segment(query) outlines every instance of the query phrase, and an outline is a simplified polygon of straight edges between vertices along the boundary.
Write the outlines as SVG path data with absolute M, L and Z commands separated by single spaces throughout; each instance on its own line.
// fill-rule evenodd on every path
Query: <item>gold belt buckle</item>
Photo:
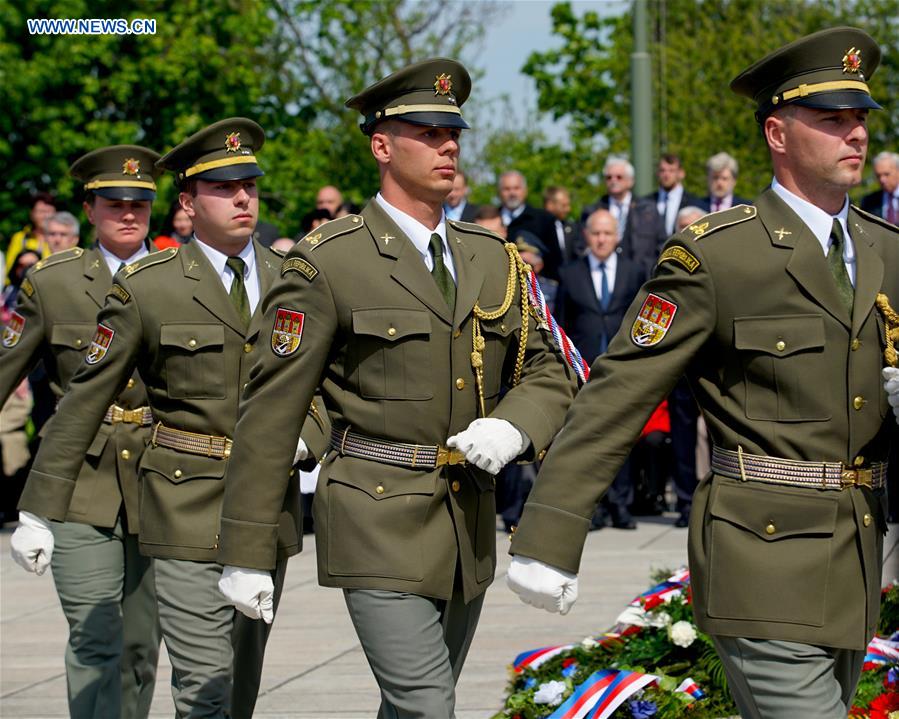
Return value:
M 137 424 L 141 423 L 143 414 L 142 410 L 128 409 L 121 409 L 121 422 L 126 423 L 132 423 Z
M 442 446 L 438 446 L 437 452 L 436 467 L 440 467 L 446 465 L 462 465 L 466 463 L 465 455 L 460 450 L 447 448 Z
M 113 403 L 110 408 L 110 424 L 121 423 L 123 420 L 123 408 Z
M 841 472 L 840 481 L 841 490 L 856 486 L 862 486 L 873 490 L 873 471 L 868 468 L 846 468 L 845 465 Z

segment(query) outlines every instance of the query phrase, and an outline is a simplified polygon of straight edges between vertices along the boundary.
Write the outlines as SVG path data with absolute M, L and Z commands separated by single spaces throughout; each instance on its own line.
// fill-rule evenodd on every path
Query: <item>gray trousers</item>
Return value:
M 218 563 L 156 558 L 154 562 L 160 621 L 163 635 L 172 665 L 172 690 L 177 719 L 224 719 L 228 717 L 247 719 L 252 716 L 260 684 L 265 646 L 271 627 L 260 620 L 250 620 L 235 610 L 217 588 L 223 567 Z M 286 559 L 279 562 L 274 578 L 276 610 L 286 571 Z
M 137 536 L 125 533 L 120 520 L 110 529 L 72 522 L 51 524 L 55 546 L 51 561 L 52 572 L 60 602 L 70 630 L 65 656 L 69 710 L 72 719 L 140 719 L 148 716 L 154 690 L 160 638 L 151 560 L 139 554 Z
M 801 717 L 814 717 L 818 719 L 846 719 L 859 678 L 865 652 L 823 647 L 793 642 L 712 636 L 715 646 L 724 666 L 730 691 L 743 719 L 797 719 Z
M 380 688 L 382 700 L 378 714 L 378 719 L 454 719 L 455 687 L 476 629 L 484 599 L 483 593 L 467 605 L 462 600 L 461 592 L 455 593 L 451 600 L 445 601 L 406 593 L 377 590 L 347 589 L 344 594 L 349 613 L 366 656 Z

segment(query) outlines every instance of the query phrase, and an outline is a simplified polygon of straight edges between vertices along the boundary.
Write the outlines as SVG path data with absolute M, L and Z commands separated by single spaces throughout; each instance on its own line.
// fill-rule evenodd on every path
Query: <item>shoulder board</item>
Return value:
M 286 252 L 284 251 L 278 250 L 272 247 L 269 247 L 265 249 L 267 249 L 278 258 L 281 259 L 285 256 Z
M 150 254 L 132 263 L 127 265 L 121 270 L 127 278 L 135 273 L 148 267 L 169 261 L 178 254 L 179 247 L 170 247 Z
M 77 247 L 56 253 L 38 261 L 31 269 L 32 272 L 36 272 L 51 266 L 54 266 L 72 260 L 80 258 L 84 252 L 83 248 Z
M 455 229 L 464 232 L 477 234 L 489 237 L 505 244 L 507 240 L 493 232 L 475 223 L 466 222 L 454 220 L 447 220 L 447 223 Z
M 690 239 L 697 240 L 721 229 L 755 218 L 758 210 L 753 206 L 745 205 L 737 205 L 726 210 L 708 214 L 704 216 L 680 232 L 677 236 L 683 239 Z
M 326 222 L 309 233 L 299 241 L 306 248 L 313 250 L 330 240 L 360 228 L 364 226 L 364 219 L 359 215 L 353 214 Z
M 899 232 L 899 227 L 878 216 L 868 212 L 855 205 L 851 205 L 851 208 L 864 218 L 893 232 Z

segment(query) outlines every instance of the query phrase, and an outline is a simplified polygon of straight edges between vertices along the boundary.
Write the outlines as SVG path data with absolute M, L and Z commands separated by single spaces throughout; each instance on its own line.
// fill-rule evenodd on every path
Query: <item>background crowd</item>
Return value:
M 465 172 L 459 172 L 444 207 L 447 218 L 477 223 L 514 242 L 537 276 L 554 315 L 590 364 L 606 350 L 634 296 L 652 271 L 665 239 L 707 214 L 750 202 L 763 187 L 739 187 L 739 164 L 728 152 L 719 152 L 707 158 L 705 178 L 689 182 L 679 156 L 663 153 L 656 166 L 657 190 L 641 198 L 634 193 L 635 170 L 625 155 L 608 155 L 602 166 L 603 194 L 579 210 L 572 206 L 572 188 L 554 184 L 545 188 L 537 205 L 529 195 L 528 178 L 513 168 L 498 174 L 495 204 L 474 204 Z M 686 527 L 693 488 L 709 467 L 709 449 L 703 422 L 686 382 L 682 381 L 649 420 L 638 443 L 593 519 L 593 527 L 635 528 L 635 515 L 658 515 L 674 509 L 676 526 Z M 31 199 L 28 224 L 0 244 L 3 260 L 1 324 L 5 326 L 28 268 L 48 255 L 77 245 L 90 246 L 94 240 L 82 227 L 79 219 L 50 193 L 36 193 Z M 55 410 L 55 399 L 42 366 L 37 367 L 3 406 L 0 421 L 2 522 L 16 519 L 15 506 L 32 458 L 40 441 L 40 429 Z M 259 242 L 283 252 L 322 223 L 360 210 L 360 206 L 346 200 L 337 185 L 322 186 L 294 226 L 283 228 L 260 220 L 254 235 Z M 873 157 L 870 168 L 879 188 L 856 199 L 864 210 L 899 225 L 899 154 L 883 151 Z M 513 465 L 498 480 L 497 502 L 504 526 L 510 530 L 516 525 L 536 471 L 534 467 Z M 154 250 L 185 243 L 192 234 L 191 221 L 175 201 L 155 233 L 151 233 Z M 890 521 L 899 521 L 899 489 L 892 473 Z M 306 481 L 303 492 L 312 493 L 315 483 Z

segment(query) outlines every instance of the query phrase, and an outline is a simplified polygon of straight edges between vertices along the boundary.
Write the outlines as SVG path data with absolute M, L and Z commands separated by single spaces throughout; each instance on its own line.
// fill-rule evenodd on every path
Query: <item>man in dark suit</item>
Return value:
M 886 220 L 892 224 L 899 225 L 899 153 L 881 152 L 873 160 L 874 172 L 881 189 L 864 196 L 860 204 L 862 209 Z
M 666 237 L 672 235 L 676 230 L 676 217 L 678 212 L 685 207 L 697 205 L 701 201 L 699 197 L 687 191 L 683 185 L 685 174 L 680 157 L 673 153 L 665 153 L 660 157 L 657 169 L 658 189 L 644 198 L 655 204 L 664 225 Z
M 707 212 L 716 212 L 727 209 L 740 204 L 751 205 L 752 201 L 734 194 L 738 171 L 738 162 L 726 152 L 720 152 L 710 157 L 706 163 L 708 194 L 696 205 Z
M 467 183 L 467 178 L 463 171 L 458 170 L 454 179 L 452 189 L 444 202 L 444 209 L 447 219 L 466 222 L 474 222 L 480 206 L 468 203 L 468 197 L 470 193 L 470 189 Z
M 667 238 L 664 226 L 654 202 L 643 198 L 635 198 L 632 193 L 635 172 L 632 164 L 623 156 L 610 155 L 602 169 L 607 192 L 599 201 L 585 208 L 581 216 L 581 223 L 585 224 L 589 216 L 598 209 L 609 210 L 617 223 L 620 250 L 619 255 L 640 264 L 648 274 L 655 263 L 662 245 Z
M 509 237 L 513 237 L 516 232 L 523 230 L 534 234 L 548 250 L 543 275 L 550 279 L 557 280 L 561 258 L 556 237 L 554 217 L 544 210 L 527 204 L 528 188 L 526 179 L 520 171 L 512 170 L 500 174 L 497 189 L 501 204 L 500 211 L 502 220 L 507 229 Z
M 583 255 L 586 250 L 584 238 L 580 226 L 576 222 L 569 220 L 571 205 L 570 195 L 568 189 L 562 186 L 550 186 L 545 189 L 543 195 L 543 208 L 553 216 L 557 244 L 559 252 L 560 266 L 572 261 Z
M 645 269 L 639 264 L 617 253 L 619 242 L 616 222 L 610 211 L 601 209 L 591 214 L 585 223 L 584 234 L 588 249 L 586 255 L 562 267 L 560 271 L 560 283 L 555 306 L 556 318 L 589 363 L 605 352 L 610 340 L 617 332 L 627 309 L 646 278 Z M 628 464 L 624 465 L 618 474 L 604 500 L 614 527 L 624 529 L 635 529 L 636 525 L 629 511 L 634 491 Z M 594 519 L 594 526 L 602 524 L 602 520 Z

